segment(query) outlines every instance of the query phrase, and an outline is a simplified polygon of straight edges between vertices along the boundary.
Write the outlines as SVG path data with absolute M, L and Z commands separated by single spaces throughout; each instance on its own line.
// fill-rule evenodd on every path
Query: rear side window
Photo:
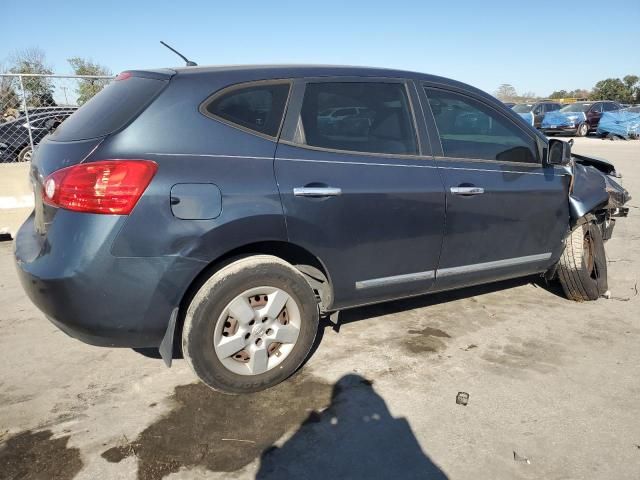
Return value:
M 346 82 L 342 83 L 325 82 L 327 83 L 311 83 L 306 86 L 300 117 L 298 143 L 321 148 L 368 153 L 397 154 L 417 154 L 416 138 L 409 104 L 404 85 L 399 83 L 375 83 L 371 82 L 357 83 Z
M 119 129 L 139 114 L 168 82 L 165 80 L 161 80 L 131 76 L 126 77 L 121 80 L 114 80 L 67 119 L 55 132 L 52 136 L 52 140 L 63 141 L 73 141 L 105 136 Z
M 434 117 L 445 157 L 480 159 L 515 162 L 538 163 L 537 147 L 535 140 L 499 113 L 482 103 L 466 96 L 447 91 L 425 88 Z
M 248 129 L 258 133 L 273 137 L 277 136 L 281 125 L 290 87 L 289 83 L 254 84 L 246 86 L 234 86 L 214 96 L 204 107 L 203 113 L 213 116 L 240 127 Z

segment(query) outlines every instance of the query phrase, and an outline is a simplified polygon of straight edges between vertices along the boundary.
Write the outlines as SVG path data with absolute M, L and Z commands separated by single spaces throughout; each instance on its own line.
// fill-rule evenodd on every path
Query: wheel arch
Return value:
M 201 270 L 192 281 L 183 295 L 179 305 L 173 338 L 174 352 L 180 349 L 183 325 L 186 312 L 191 301 L 200 288 L 214 272 L 237 259 L 249 256 L 263 254 L 272 255 L 290 263 L 301 272 L 316 295 L 321 311 L 329 310 L 333 302 L 333 290 L 330 275 L 323 262 L 316 256 L 304 248 L 287 241 L 260 241 L 247 244 L 233 249 L 214 259 Z

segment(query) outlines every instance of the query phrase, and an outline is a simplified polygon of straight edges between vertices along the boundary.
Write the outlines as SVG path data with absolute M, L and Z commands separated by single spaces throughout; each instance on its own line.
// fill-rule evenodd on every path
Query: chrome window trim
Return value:
M 383 163 L 375 162 L 364 162 L 340 160 L 307 159 L 286 157 L 276 157 L 275 160 L 284 161 L 291 161 L 313 163 L 345 164 L 369 166 L 383 166 L 394 167 L 417 168 L 427 168 L 436 169 L 440 168 L 452 170 L 477 171 L 485 172 L 508 173 L 527 175 L 547 175 L 543 172 L 528 172 L 513 170 L 493 169 L 440 166 L 436 165 L 418 164 Z M 273 160 L 273 157 L 261 156 L 236 155 L 218 154 L 176 153 L 146 152 L 145 155 L 166 156 L 186 156 L 199 157 L 222 158 L 238 158 L 268 160 Z M 412 156 L 408 159 L 425 160 L 432 160 L 432 157 L 422 157 Z M 563 171 L 555 170 L 557 174 L 569 175 Z

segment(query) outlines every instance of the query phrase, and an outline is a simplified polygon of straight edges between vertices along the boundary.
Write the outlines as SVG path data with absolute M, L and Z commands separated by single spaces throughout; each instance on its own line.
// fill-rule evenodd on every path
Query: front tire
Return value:
M 17 161 L 20 162 L 30 162 L 32 157 L 32 153 L 33 153 L 31 146 L 27 146 L 23 148 L 22 148 L 19 153 L 17 157 Z
M 255 392 L 269 388 L 285 380 L 299 368 L 310 352 L 318 329 L 319 315 L 314 293 L 300 272 L 288 263 L 274 256 L 257 255 L 236 260 L 213 274 L 197 292 L 187 310 L 183 330 L 182 345 L 185 358 L 201 381 L 213 389 L 230 394 Z
M 565 249 L 558 264 L 558 277 L 567 298 L 578 302 L 596 300 L 608 290 L 607 273 L 607 260 L 601 230 L 595 223 L 585 223 L 571 232 L 566 241 Z
M 584 137 L 588 135 L 589 131 L 589 127 L 587 123 L 583 123 L 578 126 L 577 131 L 576 133 L 578 137 Z

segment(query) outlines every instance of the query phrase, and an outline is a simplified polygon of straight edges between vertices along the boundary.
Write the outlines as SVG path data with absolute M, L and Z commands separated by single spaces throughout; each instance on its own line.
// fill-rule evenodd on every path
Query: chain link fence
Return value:
M 56 128 L 78 108 L 108 84 L 114 78 L 109 76 L 47 75 L 41 74 L 0 74 L 0 163 L 28 162 L 39 142 Z

